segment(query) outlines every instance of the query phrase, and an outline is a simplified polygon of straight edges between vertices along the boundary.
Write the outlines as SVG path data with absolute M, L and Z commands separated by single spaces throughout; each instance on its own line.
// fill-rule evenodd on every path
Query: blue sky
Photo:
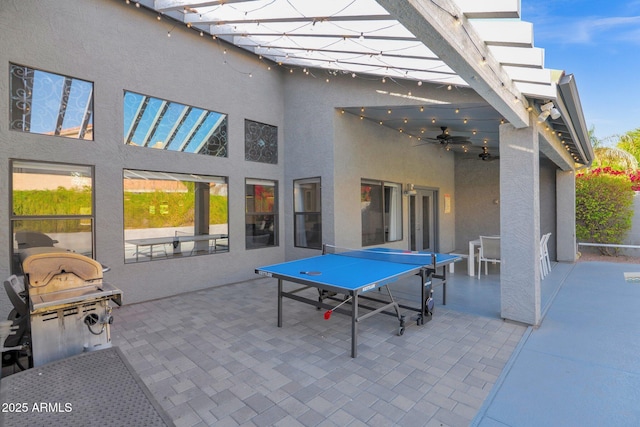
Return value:
M 521 0 L 521 19 L 534 24 L 534 46 L 545 49 L 545 68 L 560 69 L 575 76 L 587 126 L 595 128 L 595 135 L 601 139 L 625 133 L 640 127 L 640 0 L 625 1 L 615 0 L 548 0 L 543 2 L 531 0 Z

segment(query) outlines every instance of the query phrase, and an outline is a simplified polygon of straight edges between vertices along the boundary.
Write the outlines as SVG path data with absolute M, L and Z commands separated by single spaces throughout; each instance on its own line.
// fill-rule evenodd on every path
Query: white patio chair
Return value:
M 549 252 L 548 247 L 548 242 L 552 234 L 551 232 L 550 232 L 542 236 L 541 242 L 541 263 L 543 267 L 542 271 L 545 272 L 543 277 L 550 273 L 551 269 L 551 265 Z
M 488 275 L 488 262 L 497 263 L 501 263 L 500 236 L 480 236 L 480 245 L 478 261 L 478 277 L 480 279 L 482 262 L 485 261 L 485 275 Z
M 544 256 L 544 248 L 549 235 L 545 234 L 540 238 L 539 261 L 541 279 L 544 279 L 547 274 L 549 273 L 546 262 Z

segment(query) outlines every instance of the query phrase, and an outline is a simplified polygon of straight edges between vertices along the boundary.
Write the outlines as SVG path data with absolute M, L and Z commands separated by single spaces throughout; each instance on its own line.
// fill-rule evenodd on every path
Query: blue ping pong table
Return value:
M 400 323 L 397 334 L 402 335 L 405 329 L 405 315 L 400 314 L 400 308 L 408 309 L 418 313 L 416 320 L 417 325 L 423 325 L 425 321 L 431 320 L 434 305 L 432 283 L 433 278 L 441 279 L 443 288 L 443 304 L 446 304 L 446 266 L 461 259 L 454 255 L 425 252 L 414 252 L 382 248 L 358 250 L 341 249 L 328 245 L 323 245 L 323 254 L 318 256 L 256 268 L 255 272 L 259 275 L 278 279 L 278 313 L 277 326 L 282 327 L 282 302 L 284 297 L 315 306 L 319 309 L 329 310 L 325 315 L 325 319 L 334 311 L 351 316 L 351 357 L 357 357 L 357 326 L 359 322 L 377 313 L 383 313 L 397 317 Z M 409 275 L 418 275 L 421 279 L 421 300 L 418 308 L 398 304 L 394 299 L 387 285 Z M 317 288 L 319 296 L 317 300 L 298 294 L 308 288 Z M 285 292 L 283 282 L 291 282 L 304 286 Z M 388 298 L 382 299 L 383 293 L 372 293 L 368 291 L 385 287 Z M 375 307 L 363 304 L 359 300 L 374 301 Z M 326 298 L 340 303 L 336 305 L 325 303 Z M 349 303 L 351 310 L 340 308 L 344 303 Z M 360 308 L 368 311 L 362 315 L 358 314 Z M 437 274 L 438 268 L 442 268 L 442 274 Z M 336 295 L 343 295 L 342 300 Z

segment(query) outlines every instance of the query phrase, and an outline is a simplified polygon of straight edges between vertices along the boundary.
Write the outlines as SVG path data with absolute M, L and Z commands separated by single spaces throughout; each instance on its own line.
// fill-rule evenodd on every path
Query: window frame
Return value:
M 294 247 L 313 249 L 322 249 L 322 202 L 321 204 L 322 196 L 322 186 L 321 177 L 312 177 L 310 178 L 305 178 L 293 180 L 293 206 L 294 228 Z M 319 235 L 319 245 L 309 245 L 307 241 L 303 244 L 299 242 L 298 233 L 299 217 L 307 215 L 317 215 L 318 219 L 316 223 L 320 228 L 316 231 Z M 316 199 L 319 205 L 318 210 L 308 211 L 303 207 L 303 210 L 298 210 L 298 197 L 296 197 L 296 184 L 316 184 L 318 193 Z M 307 240 L 307 236 L 305 234 L 305 240 Z
M 94 141 L 94 100 L 95 84 L 91 81 L 16 63 L 9 62 L 9 129 L 14 131 L 47 136 L 54 136 L 85 141 Z M 47 86 L 49 94 L 59 94 L 59 106 L 56 114 L 48 116 L 55 119 L 56 123 L 51 130 L 33 131 L 33 112 L 52 104 L 49 99 L 42 99 L 40 104 L 35 105 L 35 100 L 40 99 L 40 91 L 34 93 L 34 87 L 44 87 L 35 82 L 37 72 L 63 79 L 62 86 L 52 85 Z M 23 85 L 22 90 L 14 89 L 14 81 L 21 78 L 15 75 L 15 69 L 23 69 L 22 82 L 28 80 L 27 74 L 32 73 L 32 86 Z M 84 99 L 76 97 L 84 94 L 88 94 L 83 111 L 76 101 Z M 76 119 L 72 123 L 78 123 L 78 126 L 63 128 L 66 118 Z M 14 108 L 21 110 L 20 105 L 28 106 L 28 113 L 19 114 L 15 113 Z M 82 90 L 78 84 L 90 84 L 88 92 Z M 76 127 L 78 128 L 77 136 L 71 136 Z M 78 82 L 75 87 L 80 89 L 74 90 L 74 82 Z M 20 120 L 14 119 L 14 117 L 23 116 Z M 41 124 L 45 120 L 35 120 Z M 83 117 L 78 121 L 80 112 Z M 70 116 L 69 111 L 76 114 Z
M 247 178 L 245 180 L 245 249 L 249 250 L 270 247 L 279 247 L 279 234 L 280 230 L 279 225 L 279 183 L 277 180 L 257 178 Z M 273 184 L 274 189 L 273 211 L 261 211 L 249 210 L 249 199 L 255 196 L 255 187 L 262 184 L 265 185 Z M 254 218 L 261 216 L 266 217 L 273 216 L 271 223 L 272 230 L 267 229 L 267 233 L 255 234 L 256 220 L 249 222 L 250 217 Z M 268 239 L 266 244 L 258 243 L 254 237 L 260 236 L 269 235 Z M 255 186 L 252 194 L 248 194 L 247 189 L 249 185 Z M 250 225 L 255 233 L 249 234 L 249 229 Z M 255 203 L 251 204 L 255 207 Z M 264 230 L 263 226 L 260 230 Z
M 187 183 L 193 183 L 193 223 L 189 225 L 187 230 L 180 230 L 184 225 L 171 225 L 166 227 L 130 228 L 123 222 L 124 263 L 128 264 L 146 261 L 153 261 L 186 257 L 225 253 L 230 251 L 229 242 L 229 177 L 218 175 L 190 174 L 174 172 L 145 170 L 124 168 L 122 178 L 124 199 L 129 194 L 150 192 L 147 188 L 139 191 L 127 191 L 125 181 L 145 180 L 163 182 L 175 181 L 188 188 Z M 211 184 L 217 184 L 226 185 L 226 224 L 212 224 L 210 211 L 211 195 Z M 169 204 L 147 206 L 151 215 L 169 213 Z M 155 235 L 158 231 L 147 231 L 148 236 L 136 237 L 135 230 L 156 230 L 171 229 L 169 233 Z M 219 225 L 226 226 L 226 233 L 212 233 L 211 225 Z M 123 221 L 127 221 L 127 202 L 123 200 Z M 154 248 L 157 244 L 159 252 L 165 256 L 154 256 Z M 159 243 L 152 243 L 157 238 L 170 241 Z M 164 193 L 176 193 L 175 189 Z M 197 184 L 209 184 L 202 187 Z M 133 249 L 132 256 L 127 255 Z M 182 203 L 178 199 L 178 207 Z M 204 203 L 205 197 L 208 202 Z
M 371 246 L 400 241 L 403 240 L 404 221 L 402 195 L 402 184 L 390 181 L 362 178 L 360 183 L 361 205 L 361 230 L 362 246 Z M 379 193 L 381 207 L 379 223 L 382 237 L 381 239 L 365 240 L 365 221 L 362 220 L 362 216 L 363 190 L 365 185 L 368 185 L 380 187 L 380 195 Z M 389 205 L 387 205 L 387 193 L 386 189 L 395 189 L 396 204 L 397 212 L 391 213 L 393 200 L 389 201 Z M 391 224 L 387 228 L 387 221 L 393 221 L 391 215 L 396 215 L 395 226 L 395 238 L 391 239 L 389 237 L 391 234 L 390 230 Z
M 141 93 L 124 89 L 122 101 L 123 111 L 123 143 L 128 146 L 143 148 L 150 148 L 162 151 L 202 155 L 221 158 L 229 158 L 229 114 Z M 215 122 L 209 130 L 208 139 L 204 140 L 199 140 L 200 144 L 192 145 L 195 136 L 199 134 L 204 125 L 210 119 Z M 167 141 L 152 141 L 158 132 L 165 133 L 164 138 L 169 137 Z M 140 129 L 144 129 L 147 124 L 144 140 L 140 141 L 138 133 Z M 136 106 L 135 115 L 127 116 L 131 106 Z M 130 106 L 128 100 L 139 98 L 139 104 L 134 103 Z M 147 114 L 147 110 L 152 111 L 157 107 L 156 113 Z M 176 115 L 178 120 L 172 121 L 172 115 Z M 197 147 L 198 151 L 191 149 Z M 199 113 L 193 111 L 198 109 Z
M 244 127 L 245 162 L 246 161 L 275 165 L 278 165 L 278 127 L 273 125 L 246 118 L 245 117 Z M 267 129 L 274 134 L 274 141 L 265 141 L 263 137 L 258 140 L 254 140 L 255 133 L 251 131 L 257 128 L 263 130 Z M 260 135 L 265 135 L 261 131 Z
M 95 236 L 96 214 L 95 201 L 95 166 L 75 163 L 67 163 L 11 158 L 9 161 L 9 226 L 12 239 L 11 250 L 11 256 L 14 261 L 12 265 L 12 272 L 17 273 L 21 271 L 18 258 L 19 248 L 12 242 L 17 242 L 15 224 L 19 221 L 72 221 L 77 220 L 80 226 L 89 226 L 90 254 L 84 251 L 83 254 L 95 259 L 96 255 Z M 14 177 L 16 165 L 24 164 L 23 168 L 32 165 L 41 165 L 43 170 L 68 170 L 70 177 L 73 177 L 73 169 L 80 169 L 85 170 L 90 175 L 81 177 L 90 179 L 91 211 L 89 214 L 52 214 L 30 215 L 19 215 L 15 214 L 15 195 L 16 191 Z M 76 250 L 81 248 L 71 245 L 63 245 L 64 249 Z M 85 220 L 89 220 L 89 224 L 82 224 Z M 38 184 L 44 181 L 38 180 Z M 37 231 L 39 233 L 48 234 L 43 232 Z M 60 243 L 55 239 L 55 243 Z

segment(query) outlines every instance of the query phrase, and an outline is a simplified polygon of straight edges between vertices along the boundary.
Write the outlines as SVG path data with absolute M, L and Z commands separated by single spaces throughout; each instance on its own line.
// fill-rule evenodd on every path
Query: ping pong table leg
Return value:
M 421 288 L 421 305 L 420 316 L 417 323 L 419 325 L 423 324 L 427 313 L 425 294 L 426 278 L 425 276 L 426 272 L 424 268 L 420 270 Z
M 278 279 L 278 299 L 277 308 L 278 314 L 277 325 L 278 327 L 282 327 L 282 299 L 283 283 L 282 279 Z
M 446 268 L 447 267 L 443 266 L 442 284 L 443 292 L 443 305 L 446 305 L 446 284 L 447 286 L 446 279 Z
M 357 353 L 357 337 L 358 327 L 357 323 L 358 315 L 358 292 L 356 291 L 352 293 L 352 313 L 351 317 L 352 327 L 352 340 L 351 357 L 356 359 Z

